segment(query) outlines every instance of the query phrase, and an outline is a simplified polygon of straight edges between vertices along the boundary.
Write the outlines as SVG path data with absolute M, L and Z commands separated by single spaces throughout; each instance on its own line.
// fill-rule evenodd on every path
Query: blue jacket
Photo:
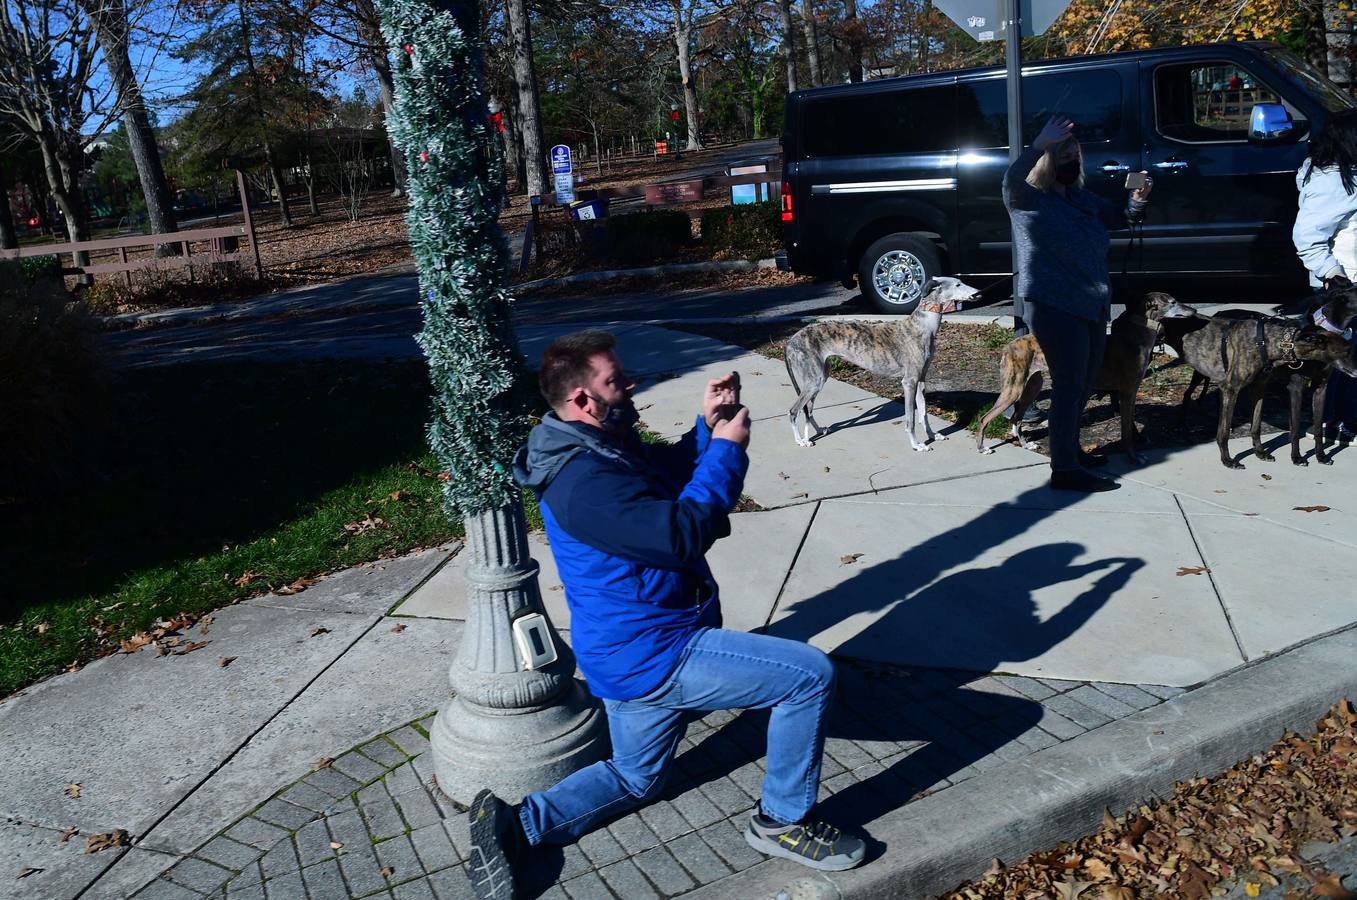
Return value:
M 730 533 L 728 514 L 738 501 L 749 460 L 743 448 L 730 441 L 713 440 L 703 418 L 675 445 L 644 444 L 633 429 L 617 435 L 586 424 L 565 422 L 549 412 L 514 459 L 514 479 L 538 493 L 544 522 L 572 616 L 571 636 L 578 663 L 596 697 L 628 701 L 652 692 L 672 672 L 684 647 L 699 629 L 721 626 L 718 588 L 703 555 L 716 540 Z
M 1069 314 L 1095 322 L 1109 320 L 1110 288 L 1107 258 L 1109 245 L 1108 229 L 1123 229 L 1142 218 L 1145 203 L 1128 198 L 1128 206 L 1120 207 L 1090 191 L 1070 185 L 1065 197 L 1033 187 L 1025 181 L 1043 151 L 1031 147 L 1022 153 L 1007 170 L 1003 180 L 1003 198 L 1010 215 L 1017 267 L 1015 295 L 1026 301 L 1049 305 Z
M 1340 260 L 1335 253 L 1335 238 L 1349 226 L 1357 212 L 1357 193 L 1349 194 L 1343 187 L 1338 169 L 1333 167 L 1311 171 L 1312 163 L 1308 158 L 1298 169 L 1296 179 L 1299 196 L 1298 214 L 1293 230 L 1293 240 L 1302 263 L 1309 272 L 1311 286 L 1319 287 L 1322 278 L 1335 270 L 1343 271 L 1351 277 L 1357 274 L 1346 270 L 1354 264 L 1352 259 Z

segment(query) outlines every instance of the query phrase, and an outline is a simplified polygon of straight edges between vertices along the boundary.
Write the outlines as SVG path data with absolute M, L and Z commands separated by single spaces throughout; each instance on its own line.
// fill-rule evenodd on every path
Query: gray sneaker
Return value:
M 816 869 L 830 871 L 843 871 L 860 865 L 864 858 L 866 846 L 862 839 L 846 834 L 825 822 L 808 819 L 792 825 L 780 825 L 755 811 L 745 832 L 745 839 L 750 846 L 764 854 L 782 857 Z

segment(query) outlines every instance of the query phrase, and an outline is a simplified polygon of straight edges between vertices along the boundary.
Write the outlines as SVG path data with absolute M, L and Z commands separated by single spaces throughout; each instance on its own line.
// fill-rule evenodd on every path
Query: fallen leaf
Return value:
M 247 586 L 252 582 L 259 577 L 259 573 L 250 570 L 246 570 L 233 583 L 238 587 L 243 587 Z
M 1246 896 L 1251 897 L 1259 897 L 1261 892 L 1261 888 L 1260 884 L 1250 882 L 1246 882 L 1244 888 Z
M 800 492 L 791 496 L 791 499 L 807 498 L 808 494 L 805 492 Z
M 1095 857 L 1085 860 L 1084 865 L 1084 869 L 1094 881 L 1105 881 L 1110 879 L 1114 876 L 1111 867 L 1103 860 Z
M 790 476 L 784 472 L 780 471 L 777 474 L 780 479 L 785 480 L 789 480 Z
M 50 628 L 50 624 L 45 622 L 38 622 L 34 627 L 38 634 L 44 634 Z
M 400 633 L 406 630 L 407 626 L 403 623 L 399 623 L 390 627 L 390 631 L 394 633 Z
M 363 519 L 348 523 L 343 526 L 344 530 L 351 534 L 360 534 L 376 528 L 386 528 L 391 526 L 381 517 L 374 517 L 370 515 L 365 515 Z
M 829 473 L 832 469 L 828 466 L 824 466 L 824 472 Z
M 23 879 L 35 874 L 36 874 L 46 871 L 42 868 L 26 867 L 22 868 L 16 878 L 18 879 Z
M 330 633 L 330 629 L 326 628 L 322 626 L 315 629 L 310 633 L 310 637 L 314 637 L 329 633 Z
M 143 647 L 150 643 L 152 639 L 146 632 L 142 632 L 120 642 L 121 652 L 129 654 L 137 652 Z
M 1271 476 L 1267 474 L 1262 474 L 1261 477 L 1264 480 L 1268 481 L 1272 480 L 1272 476 Z
M 88 839 L 85 854 L 95 853 L 111 847 L 127 846 L 130 842 L 128 831 L 120 829 L 111 832 L 92 835 Z
M 853 563 L 865 554 L 860 553 L 852 553 L 854 554 L 845 555 L 840 558 L 841 565 L 847 565 Z
M 451 477 L 450 473 L 446 472 L 441 472 L 437 474 L 438 480 L 443 481 L 450 481 Z
M 219 657 L 218 666 L 224 668 L 228 666 L 239 657 L 234 656 L 226 657 Z
M 399 501 L 404 494 L 401 490 L 394 490 L 387 495 L 388 499 L 392 501 Z
M 334 759 L 329 757 L 321 757 L 313 766 L 313 771 L 318 771 L 332 766 Z
M 1078 897 L 1091 886 L 1091 883 L 1077 880 L 1069 881 L 1055 882 L 1054 887 L 1057 900 L 1077 900 Z
M 345 845 L 343 843 L 336 841 L 330 841 L 330 848 L 336 850 L 342 849 Z
M 390 866 L 386 866 L 379 871 L 383 878 L 389 879 L 394 873 L 394 868 Z
M 1242 514 L 1246 517 L 1257 517 L 1260 513 L 1252 512 Z
M 275 593 L 285 596 L 295 594 L 317 583 L 318 579 L 304 577 L 300 577 L 290 584 L 276 590 Z
M 1136 900 L 1135 892 L 1129 888 L 1121 885 L 1104 885 L 1102 889 L 1102 900 Z
M 1313 505 L 1311 506 L 1297 506 L 1292 508 L 1296 511 L 1300 511 L 1309 513 L 1316 512 L 1325 512 L 1330 511 L 1330 507 L 1323 505 Z
M 1176 574 L 1178 576 L 1197 575 L 1203 574 L 1211 572 L 1208 567 L 1200 566 L 1192 567 L 1184 566 L 1180 566 Z
M 66 794 L 73 798 L 79 798 L 81 795 L 82 787 L 80 783 L 69 783 L 66 787 Z
M 190 642 L 173 651 L 174 655 L 184 655 L 203 648 L 209 645 L 212 641 L 202 641 L 194 642 Z
M 72 827 L 68 827 L 62 834 L 59 840 L 59 843 L 66 843 L 70 837 L 74 836 L 79 833 L 79 829 Z

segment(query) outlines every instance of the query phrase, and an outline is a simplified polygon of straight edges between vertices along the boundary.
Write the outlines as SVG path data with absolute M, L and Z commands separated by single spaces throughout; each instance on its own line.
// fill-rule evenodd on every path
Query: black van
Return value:
M 1145 169 L 1156 181 L 1140 239 L 1131 247 L 1131 232 L 1114 235 L 1109 264 L 1113 273 L 1153 277 L 1155 283 L 1239 278 L 1295 294 L 1307 283 L 1290 238 L 1297 202 L 1294 173 L 1307 154 L 1307 139 L 1329 114 L 1357 104 L 1300 58 L 1271 43 L 1249 42 L 1170 48 L 1032 62 L 1023 67 L 1024 141 L 1030 143 L 1048 117 L 1059 111 L 1074 120 L 1086 163 L 1086 187 L 1123 203 L 1125 173 Z M 908 312 L 917 303 L 922 285 L 934 274 L 954 274 L 982 287 L 1011 273 L 1010 229 L 999 186 L 1008 163 L 1005 72 L 1000 67 L 908 76 L 801 91 L 788 95 L 783 141 L 782 219 L 788 264 L 797 273 L 858 280 L 865 295 L 883 312 Z

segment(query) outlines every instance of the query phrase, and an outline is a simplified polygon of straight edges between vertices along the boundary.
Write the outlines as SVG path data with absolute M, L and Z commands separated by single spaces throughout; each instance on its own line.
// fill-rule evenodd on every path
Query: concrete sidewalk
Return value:
M 1343 589 L 1357 557 L 1357 454 L 1341 451 L 1333 468 L 1247 461 L 1247 471 L 1224 470 L 1211 446 L 1155 451 L 1147 467 L 1122 473 L 1123 490 L 1093 497 L 1061 496 L 1044 488 L 1045 458 L 1010 446 L 983 457 L 965 433 L 915 454 L 902 431 L 900 406 L 836 381 L 827 386 L 816 414 L 829 431 L 813 448 L 795 447 L 783 416 L 792 394 L 781 364 L 702 337 L 642 325 L 618 328 L 628 370 L 647 377 L 636 401 L 649 428 L 673 436 L 690 426 L 705 379 L 735 369 L 757 420 L 746 493 L 767 510 L 734 515 L 732 535 L 712 550 L 728 625 L 812 641 L 838 658 L 844 698 L 830 731 L 822 798 L 831 814 L 864 825 L 882 843 L 863 870 L 830 879 L 759 857 L 737 835 L 759 793 L 763 718 L 720 712 L 693 726 L 680 749 L 679 775 L 662 802 L 536 861 L 534 894 L 549 897 L 769 897 L 800 879 L 801 897 L 924 897 L 980 872 L 988 864 L 1094 828 L 1105 804 L 1117 812 L 1187 776 L 1210 773 L 1308 721 L 1351 688 L 1356 612 Z M 447 697 L 446 669 L 459 639 L 465 603 L 455 547 L 339 574 L 295 596 L 262 598 L 219 611 L 199 639 L 213 644 L 185 657 L 120 654 L 40 684 L 0 704 L 1 852 L 13 871 L 42 869 L 22 879 L 0 878 L 0 896 L 83 897 L 466 897 L 464 821 L 430 784 L 422 720 Z M 545 604 L 568 638 L 569 618 L 545 541 L 536 539 Z M 132 846 L 83 854 L 87 835 L 127 829 Z M 529 359 L 563 327 L 520 330 Z

